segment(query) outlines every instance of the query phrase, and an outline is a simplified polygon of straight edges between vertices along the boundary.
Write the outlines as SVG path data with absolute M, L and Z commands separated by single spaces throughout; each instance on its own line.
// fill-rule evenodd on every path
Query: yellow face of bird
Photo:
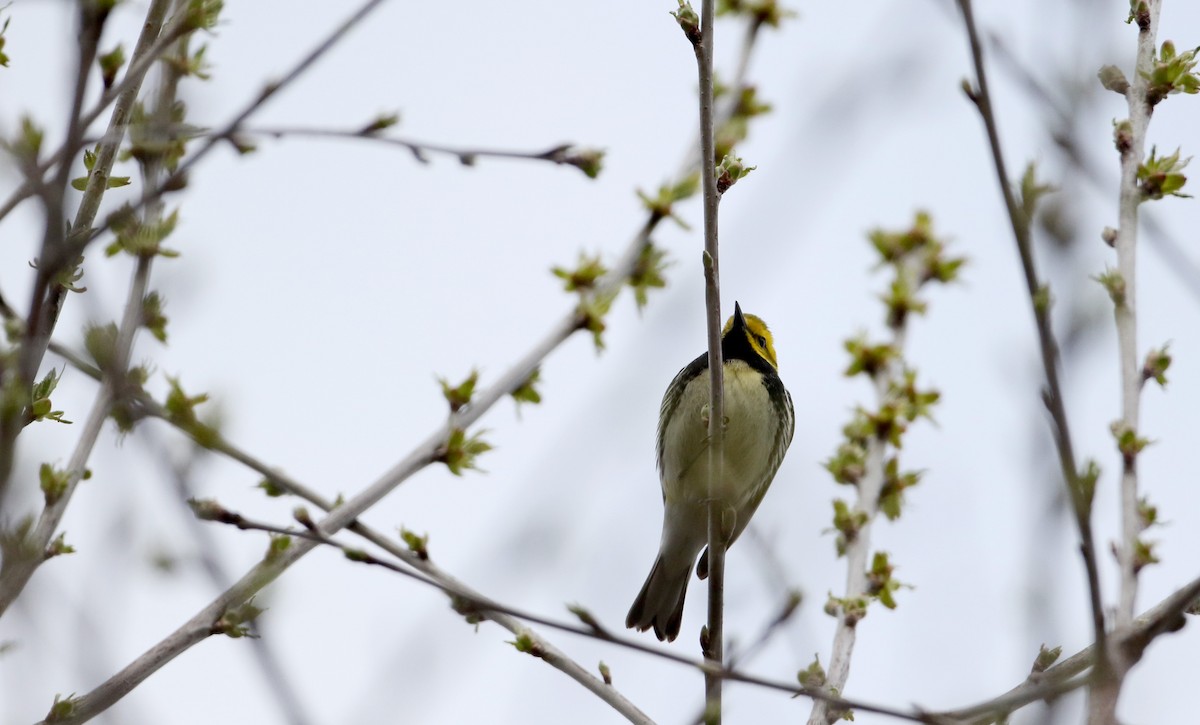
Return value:
M 757 316 L 742 313 L 739 305 L 735 304 L 735 312 L 727 321 L 723 329 L 723 338 L 731 333 L 740 317 L 741 321 L 737 326 L 746 339 L 751 348 L 774 368 L 778 370 L 776 354 L 773 344 L 773 337 L 765 322 Z

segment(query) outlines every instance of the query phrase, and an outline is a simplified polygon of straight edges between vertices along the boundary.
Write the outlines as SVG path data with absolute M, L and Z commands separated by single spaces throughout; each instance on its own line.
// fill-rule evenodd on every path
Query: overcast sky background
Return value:
M 169 346 L 141 335 L 134 358 L 151 362 L 158 394 L 168 374 L 212 396 L 229 440 L 330 496 L 361 491 L 441 423 L 446 409 L 434 376 L 462 379 L 474 365 L 492 382 L 575 304 L 548 270 L 589 251 L 615 260 L 645 219 L 634 189 L 653 190 L 675 172 L 695 134 L 695 61 L 665 2 L 513 3 L 387 3 L 312 70 L 253 117 L 253 124 L 357 128 L 382 112 L 401 111 L 400 136 L 439 143 L 538 151 L 566 141 L 608 149 L 600 179 L 548 164 L 482 159 L 475 169 L 441 157 L 422 167 L 405 151 L 361 141 L 262 140 L 255 155 L 220 148 L 194 170 L 171 245 L 184 256 L 155 263 L 153 285 L 168 298 Z M 1029 305 L 978 116 L 959 86 L 970 73 L 965 37 L 951 3 L 792 3 L 802 17 L 763 35 L 749 71 L 774 112 L 756 122 L 739 155 L 758 168 L 721 203 L 723 305 L 763 316 L 774 329 L 782 376 L 797 404 L 797 436 L 752 529 L 730 552 L 726 630 L 732 641 L 753 638 L 793 585 L 806 594 L 801 611 L 747 669 L 788 681 L 818 653 L 827 664 L 834 623 L 821 606 L 846 578 L 828 533 L 834 496 L 851 497 L 822 469 L 853 406 L 870 398 L 864 382 L 842 378 L 844 337 L 883 329 L 867 229 L 906 227 L 920 208 L 970 261 L 961 284 L 929 292 L 930 313 L 912 324 L 907 357 L 943 396 L 936 423 L 914 426 L 901 461 L 926 473 L 899 522 L 878 524 L 873 536 L 908 584 L 894 612 L 874 607 L 861 625 L 847 696 L 895 706 L 955 707 L 996 695 L 1022 681 L 1041 643 L 1077 652 L 1091 637 L 1085 585 L 1073 525 L 1061 510 Z M 434 466 L 413 477 L 363 518 L 378 529 L 427 531 L 436 563 L 488 595 L 525 610 L 566 619 L 565 603 L 580 603 L 617 630 L 656 552 L 662 510 L 652 446 L 659 401 L 673 374 L 704 348 L 699 203 L 680 207 L 693 232 L 665 224 L 654 239 L 672 255 L 669 283 L 639 316 L 628 293 L 614 305 L 602 355 L 580 334 L 545 361 L 542 406 L 497 405 L 481 423 L 496 448 L 462 479 Z M 190 446 L 165 425 L 150 421 L 121 442 L 108 427 L 63 525 L 78 553 L 45 565 L 0 629 L 16 647 L 0 657 L 0 722 L 27 723 L 45 715 L 55 694 L 85 693 L 186 621 L 219 591 L 199 561 L 210 550 L 232 581 L 263 555 L 266 535 L 192 523 L 160 451 L 182 461 Z M 514 651 L 498 626 L 466 626 L 437 591 L 316 550 L 264 593 L 263 638 L 279 659 L 309 723 L 615 722 L 617 714 L 555 669 Z M 1116 261 L 1098 235 L 1117 218 L 1111 119 L 1125 117 L 1124 99 L 1099 90 L 1094 71 L 1107 62 L 1131 71 L 1136 29 L 1123 23 L 1127 2 L 979 2 L 979 22 L 1075 116 L 1070 132 L 1101 170 L 1099 188 L 1067 167 L 1046 129 L 1047 112 L 1013 74 L 992 62 L 993 88 L 1011 174 L 1038 160 L 1079 240 L 1064 252 L 1039 235 L 1039 257 L 1053 281 L 1060 333 L 1082 318 L 1096 324 L 1066 348 L 1064 379 L 1078 454 L 1104 466 L 1095 515 L 1102 550 L 1117 532 L 1116 456 L 1108 426 L 1120 414 L 1116 348 L 1106 293 L 1088 278 Z M 1143 487 L 1170 525 L 1152 532 L 1164 564 L 1144 570 L 1139 608 L 1149 607 L 1200 572 L 1200 501 L 1194 465 L 1200 403 L 1200 280 L 1145 245 L 1140 255 L 1140 350 L 1172 341 L 1171 385 L 1143 393 L 1143 432 L 1157 442 L 1139 460 Z M 349 3 L 230 2 L 208 48 L 214 79 L 181 87 L 194 123 L 219 127 L 351 11 Z M 101 718 L 111 723 L 288 723 L 244 640 L 213 638 L 184 653 Z M 11 139 L 25 112 L 47 125 L 50 145 L 61 140 L 74 55 L 69 2 L 15 0 L 0 77 L 0 134 Z M 699 713 L 704 685 L 694 670 L 545 629 L 544 634 L 587 668 L 606 661 L 617 687 L 657 721 L 684 724 Z M 1129 723 L 1184 723 L 1193 713 L 1200 640 L 1195 624 L 1154 644 L 1128 683 L 1120 714 Z M 78 346 L 84 322 L 118 318 L 133 263 L 95 252 L 86 261 L 87 295 L 71 296 L 56 337 Z M 194 491 L 254 517 L 287 523 L 295 500 L 263 498 L 256 473 L 206 456 L 194 467 Z M 29 201 L 0 226 L 0 291 L 24 311 L 42 231 L 41 208 Z M 20 504 L 35 511 L 37 465 L 66 461 L 80 428 L 39 423 L 21 435 Z M 742 685 L 728 686 L 728 723 L 805 720 L 809 702 Z M 1174 96 L 1155 113 L 1149 142 L 1190 155 L 1200 146 L 1200 104 Z M 1200 214 L 1194 201 L 1173 199 L 1144 206 L 1197 265 Z M 1159 37 L 1185 48 L 1200 44 L 1200 6 L 1166 0 Z M 54 403 L 82 422 L 97 387 L 68 369 Z M 131 0 L 116 12 L 102 44 L 133 46 L 146 4 Z M 705 588 L 693 582 L 677 652 L 697 657 Z M 717 56 L 729 76 L 741 26 L 719 24 Z M 1106 602 L 1116 602 L 1116 568 L 1102 555 Z M 0 195 L 20 183 L 9 161 L 0 164 Z M 134 198 L 135 188 L 109 193 L 108 204 Z M 153 565 L 162 556 L 177 562 L 170 574 Z

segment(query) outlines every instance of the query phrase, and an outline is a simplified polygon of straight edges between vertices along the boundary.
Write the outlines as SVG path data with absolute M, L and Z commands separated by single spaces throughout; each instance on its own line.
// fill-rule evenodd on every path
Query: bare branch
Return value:
M 718 228 L 719 197 L 716 180 L 713 67 L 715 4 L 713 0 L 702 0 L 699 40 L 692 37 L 697 65 L 699 88 L 700 167 L 704 228 L 703 266 L 705 279 L 706 324 L 709 374 L 708 443 L 709 478 L 708 483 L 708 606 L 707 627 L 701 638 L 701 647 L 705 658 L 719 669 L 724 667 L 723 618 L 726 540 L 722 530 L 725 510 L 716 491 L 724 480 L 724 369 L 722 353 Z M 722 679 L 705 675 L 705 722 L 709 725 L 718 725 L 722 720 Z
M 23 549 L 25 556 L 5 556 L 0 573 L 0 617 L 23 590 L 38 567 L 47 560 L 46 553 L 81 478 L 104 423 L 128 382 L 128 363 L 136 333 L 143 321 L 143 306 L 147 291 L 153 254 L 144 254 L 138 257 L 126 301 L 121 323 L 111 349 L 110 367 L 104 371 L 103 382 L 87 418 L 65 473 L 66 486 L 52 497 L 47 494 L 45 506 Z M 164 74 L 153 115 L 160 119 L 168 119 L 174 108 L 179 72 L 168 68 Z M 161 160 L 151 160 L 144 167 L 146 188 L 157 189 L 164 168 Z M 163 216 L 161 203 L 146 207 L 143 223 L 150 225 L 158 224 Z M 57 309 L 47 329 L 38 336 L 40 350 L 44 353 L 57 316 Z M 78 216 L 86 222 L 90 214 L 86 195 Z M 52 298 L 58 293 L 59 302 L 66 289 L 57 285 L 48 292 Z M 186 34 L 177 41 L 179 52 L 186 52 Z M 163 12 L 160 8 L 151 7 L 151 12 Z
M 965 723 L 994 722 L 1033 702 L 1051 699 L 1092 683 L 1092 675 L 1088 671 L 1094 666 L 1096 647 L 1094 643 L 1041 673 L 1032 673 L 1021 683 L 1003 695 L 972 706 L 936 713 L 944 718 Z M 1184 612 L 1200 600 L 1200 578 L 1196 578 L 1136 619 L 1132 628 L 1124 634 L 1117 648 L 1139 655 L 1156 636 L 1175 631 L 1182 627 Z
M 1006 168 L 983 60 L 983 49 L 974 20 L 971 0 L 957 0 L 968 37 L 977 84 L 968 93 L 984 122 L 995 171 L 1020 258 L 1029 297 L 1035 318 L 1046 385 L 1044 399 L 1054 426 L 1055 441 L 1065 486 L 1072 501 L 1076 522 L 1080 532 L 1081 548 L 1088 582 L 1094 640 L 1103 648 L 1106 637 L 1104 612 L 1101 597 L 1096 550 L 1091 524 L 1091 499 L 1082 489 L 1058 373 L 1058 347 L 1051 325 L 1049 288 L 1039 280 L 1033 255 L 1029 219 L 1018 206 Z
M 379 129 L 370 125 L 357 129 L 335 129 L 312 127 L 284 126 L 274 127 L 245 127 L 237 129 L 234 135 L 241 134 L 267 136 L 279 139 L 290 137 L 373 141 L 386 145 L 397 146 L 408 150 L 419 163 L 429 163 L 429 154 L 439 154 L 454 157 L 465 166 L 474 166 L 480 158 L 488 158 L 543 161 L 576 167 L 592 179 L 598 175 L 603 156 L 603 151 L 583 147 L 573 144 L 560 144 L 543 151 L 520 151 L 452 146 L 418 141 L 385 134 Z

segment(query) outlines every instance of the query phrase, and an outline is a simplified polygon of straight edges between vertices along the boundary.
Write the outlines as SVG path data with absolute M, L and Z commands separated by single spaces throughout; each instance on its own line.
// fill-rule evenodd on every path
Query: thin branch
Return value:
M 110 707 L 148 677 L 183 652 L 214 634 L 214 625 L 228 609 L 240 606 L 306 554 L 315 544 L 303 541 L 282 557 L 255 565 L 236 583 L 169 635 L 99 686 L 75 700 L 72 716 L 55 722 L 83 723 Z M 477 395 L 469 406 L 460 410 L 404 459 L 357 496 L 334 509 L 329 501 L 330 515 L 317 524 L 327 536 L 345 527 L 357 530 L 357 517 L 414 473 L 435 460 L 454 427 L 466 428 L 477 420 L 502 397 L 524 384 L 532 372 L 551 351 L 586 324 L 586 317 L 576 308 L 550 330 L 547 336 L 492 386 Z M 608 274 L 597 284 L 594 294 L 601 296 L 616 292 L 628 279 L 658 224 L 665 218 L 660 210 L 652 210 L 629 246 Z M 210 142 L 186 160 L 165 183 L 170 186 L 174 178 L 195 162 L 199 155 L 212 148 L 218 138 L 234 134 L 246 116 L 287 81 L 295 77 L 294 73 L 272 87 L 227 126 L 224 133 L 210 138 Z M 334 33 L 333 38 L 340 38 L 348 29 L 348 25 L 361 19 L 365 11 L 373 8 L 381 0 L 372 0 Z M 329 46 L 329 39 L 302 62 L 308 64 Z M 149 203 L 151 199 L 144 197 L 138 205 Z M 857 706 L 866 712 L 878 709 Z M 756 34 L 746 36 L 752 41 Z
M 76 144 L 86 128 L 81 121 L 80 116 L 87 90 L 91 66 L 97 56 L 99 40 L 107 13 L 82 3 L 78 7 L 78 53 L 71 107 L 66 130 L 66 145 Z M 52 284 L 55 271 L 38 268 L 31 306 L 30 324 L 25 331 L 18 352 L 15 379 L 18 390 L 30 390 L 34 384 L 44 348 L 30 342 L 39 339 L 38 315 L 46 288 Z M 70 163 L 63 163 L 51 183 L 38 185 L 45 209 L 45 225 L 41 249 L 43 257 L 64 247 L 64 204 L 70 168 Z M 0 424 L 0 509 L 6 498 L 15 457 L 15 441 L 22 427 L 19 423 L 24 413 L 20 405 L 6 406 Z M 5 371 L 5 378 L 13 375 L 13 371 Z M 5 611 L 0 602 L 0 616 Z
M 837 705 L 887 715 L 904 721 L 951 725 L 946 719 L 931 715 L 848 701 L 821 691 L 813 691 L 793 683 L 772 680 L 729 669 L 715 669 L 709 660 L 697 660 L 629 638 L 619 637 L 581 613 L 590 626 L 556 620 L 527 612 L 492 600 L 462 584 L 436 567 L 430 560 L 385 539 L 366 538 L 403 562 L 399 564 L 375 556 L 361 549 L 345 545 L 325 534 L 301 512 L 297 516 L 304 528 L 285 527 L 248 519 L 211 501 L 198 501 L 193 505 L 199 517 L 245 530 L 255 530 L 287 536 L 338 549 L 351 561 L 380 567 L 441 590 L 451 598 L 457 611 L 464 616 L 477 616 L 495 621 L 519 636 L 528 634 L 532 637 L 524 646 L 530 648 L 529 653 L 544 659 L 540 648 L 546 642 L 518 623 L 514 626 L 502 623 L 495 617 L 500 616 L 527 621 L 554 629 L 635 650 L 693 668 L 724 680 L 741 682 L 795 695 L 826 699 Z
M 282 719 L 290 725 L 311 725 L 311 719 L 283 668 L 271 637 L 253 636 L 250 642 L 253 655 L 267 689 L 274 697 L 279 707 Z M 220 549 L 211 528 L 196 518 L 193 510 L 189 509 L 183 512 L 188 530 L 195 543 L 201 569 L 205 572 L 214 588 L 218 590 L 227 586 L 232 577 L 219 554 Z M 146 436 L 144 442 L 148 451 L 159 459 L 163 469 L 170 471 L 179 503 L 194 499 L 192 473 L 203 449 L 194 446 L 189 457 L 184 462 L 172 462 L 167 454 L 167 447 L 155 436 Z M 254 634 L 259 635 L 258 621 L 254 623 Z
M 1153 107 L 1148 97 L 1149 75 L 1153 69 L 1160 0 L 1146 0 L 1147 14 L 1137 19 L 1139 27 L 1135 67 L 1131 84 L 1126 92 L 1131 130 L 1129 147 L 1122 150 L 1120 156 L 1119 221 L 1115 243 L 1118 269 L 1124 284 L 1124 302 L 1114 306 L 1121 374 L 1122 428 L 1136 434 L 1139 429 L 1139 404 L 1143 378 L 1137 349 L 1136 260 L 1139 206 L 1144 198 L 1138 179 L 1138 169 L 1144 157 L 1145 139 Z M 1121 572 L 1121 585 L 1116 620 L 1117 627 L 1126 627 L 1132 622 L 1136 605 L 1138 567 L 1136 549 L 1143 526 L 1139 512 L 1136 459 L 1135 455 L 1125 455 L 1121 481 L 1121 504 L 1122 538 L 1118 556 Z
M 575 144 L 561 144 L 542 151 L 517 151 L 502 149 L 459 147 L 418 141 L 385 134 L 373 124 L 357 129 L 338 129 L 314 127 L 283 126 L 277 127 L 243 127 L 237 130 L 236 134 L 268 136 L 278 139 L 290 137 L 301 137 L 336 140 L 366 140 L 407 149 L 419 163 L 426 164 L 430 162 L 429 155 L 436 154 L 452 156 L 465 166 L 474 166 L 480 158 L 488 157 L 502 159 L 545 161 L 560 165 L 567 165 L 577 167 L 592 178 L 598 173 L 602 151 L 581 147 Z
M 957 0 L 968 36 L 977 85 L 969 94 L 984 122 L 997 179 L 1014 236 L 1037 328 L 1041 358 L 1047 386 L 1044 392 L 1044 401 L 1053 421 L 1056 445 L 1065 486 L 1072 502 L 1081 542 L 1080 546 L 1088 582 L 1094 639 L 1103 651 L 1106 638 L 1104 611 L 1101 598 L 1097 556 L 1091 524 L 1091 501 L 1082 489 L 1058 374 L 1058 346 L 1051 327 L 1049 289 L 1039 280 L 1033 255 L 1029 220 L 1018 205 L 1011 187 L 1002 150 L 983 60 L 983 50 L 974 21 L 971 0 Z M 1102 661 L 1101 669 L 1108 666 Z
M 701 647 L 705 658 L 719 669 L 724 669 L 724 634 L 723 625 L 726 537 L 723 524 L 726 508 L 717 492 L 724 484 L 724 369 L 722 353 L 718 223 L 719 196 L 717 188 L 715 146 L 713 68 L 715 0 L 702 0 L 699 39 L 692 38 L 697 65 L 699 92 L 700 169 L 704 230 L 704 250 L 703 259 L 709 380 L 707 453 L 708 461 L 708 524 L 707 529 L 708 585 L 707 627 L 701 638 Z M 719 725 L 722 721 L 722 680 L 717 676 L 705 675 L 705 722 L 709 725 Z
M 86 421 L 65 473 L 66 483 L 65 489 L 53 498 L 47 495 L 46 503 L 35 527 L 23 546 L 26 556 L 6 556 L 0 572 L 0 617 L 21 593 L 38 567 L 49 558 L 45 555 L 85 470 L 103 424 L 128 383 L 129 360 L 136 334 L 143 321 L 143 306 L 148 289 L 150 270 L 155 255 L 148 253 L 137 258 L 120 326 L 113 344 L 111 358 L 99 392 Z M 158 121 L 169 120 L 174 110 L 180 73 L 176 68 L 166 66 L 151 116 Z M 163 159 L 147 159 L 143 167 L 145 187 L 157 191 L 165 169 Z M 143 224 L 152 227 L 162 221 L 162 203 L 154 203 L 144 209 Z M 176 41 L 175 50 L 181 54 L 186 54 L 188 34 Z M 51 320 L 42 346 L 43 354 L 55 320 Z M 63 287 L 54 287 L 51 293 L 66 294 Z M 81 204 L 80 216 L 86 218 L 86 208 Z
M 292 67 L 280 80 L 268 84 L 224 127 L 208 136 L 205 143 L 181 162 L 158 190 L 145 192 L 129 206 L 136 211 L 160 197 L 168 190 L 181 188 L 186 181 L 188 171 L 222 141 L 234 139 L 245 120 L 281 90 L 291 84 L 380 5 L 385 0 L 368 0 Z M 138 81 L 167 46 L 189 30 L 185 15 L 172 21 L 152 47 L 149 57 L 131 65 L 122 81 L 106 92 L 93 110 L 84 116 L 83 126 L 88 126 L 132 82 Z M 0 208 L 0 220 L 22 201 L 36 192 L 28 183 L 18 189 Z M 48 168 L 79 150 L 63 146 L 38 168 Z M 81 242 L 85 244 L 109 229 L 110 221 L 89 231 L 88 237 Z
M 146 190 L 139 199 L 131 204 L 132 210 L 138 210 L 155 201 L 168 190 L 181 188 L 186 183 L 188 172 L 220 143 L 226 140 L 234 142 L 238 131 L 247 119 L 256 112 L 269 100 L 300 77 L 384 2 L 384 0 L 367 0 L 359 8 L 334 29 L 292 67 L 280 80 L 269 83 L 223 127 L 207 136 L 201 146 L 186 157 L 164 181 L 160 189 Z M 91 231 L 90 238 L 94 239 L 110 228 L 111 220 Z
M 121 80 L 105 91 L 92 109 L 83 115 L 80 126 L 85 129 L 91 126 L 110 105 L 128 97 L 130 104 L 149 70 L 172 43 L 191 30 L 189 26 L 191 19 L 186 15 L 178 15 L 163 28 L 161 16 L 156 24 L 152 22 L 154 13 L 161 3 L 170 4 L 170 0 L 154 0 L 147 14 L 147 19 L 128 67 Z M 41 177 L 57 164 L 70 163 L 70 159 L 80 150 L 81 146 L 68 147 L 65 143 L 36 167 L 34 180 L 29 178 L 0 206 L 0 221 L 4 218 L 23 201 L 37 194 L 42 185 Z M 148 45 L 143 45 L 143 41 L 150 41 Z
M 60 163 L 59 177 L 69 177 L 70 159 L 76 151 L 80 135 L 111 102 L 116 101 L 109 127 L 125 128 L 145 74 L 151 65 L 170 45 L 159 35 L 171 0 L 154 0 L 149 9 L 129 67 L 120 84 L 109 90 L 100 104 L 76 125 L 79 129 L 50 159 L 37 169 L 38 183 L 29 178 L 0 213 L 0 220 L 25 197 L 20 194 L 27 189 L 30 196 L 43 184 L 40 177 L 56 162 Z M 28 318 L 20 321 L 25 332 L 21 344 L 20 374 L 24 388 L 31 385 L 41 364 L 65 297 L 66 288 L 52 283 L 56 271 L 75 258 L 62 249 L 66 245 L 60 235 L 52 245 L 50 236 L 44 240 Z M 94 166 L 71 228 L 75 230 L 89 228 L 98 210 L 121 138 L 116 136 L 100 144 Z M 2 510 L 12 469 L 16 440 L 21 428 L 11 418 L 4 420 L 0 437 L 0 508 Z M 53 228 L 61 235 L 61 195 L 57 213 L 47 208 L 47 229 Z M 90 69 L 81 67 L 81 73 L 86 77 Z M 65 192 L 65 178 L 59 193 Z
M 1078 177 L 1082 177 L 1094 191 L 1107 195 L 1114 182 L 1105 178 L 1103 173 L 1080 145 L 1078 139 L 1065 125 L 1072 116 L 1040 79 L 1020 61 L 996 34 L 988 36 L 988 44 L 1003 68 L 1018 80 L 1021 87 L 1038 103 L 1054 114 L 1063 127 L 1059 132 L 1053 134 L 1053 140 L 1060 148 Z M 1200 267 L 1185 252 L 1183 246 L 1154 216 L 1139 209 L 1139 224 L 1151 249 L 1161 256 L 1165 269 L 1171 273 L 1196 302 L 1200 302 Z
M 323 533 L 301 508 L 297 513 L 297 519 L 305 528 L 301 530 L 254 521 L 221 507 L 213 500 L 191 502 L 198 518 L 232 525 L 243 530 L 256 530 L 279 534 L 338 549 L 350 560 L 386 569 L 440 590 L 450 598 L 454 610 L 471 620 L 477 617 L 494 621 L 518 637 L 514 644 L 519 650 L 544 660 L 582 684 L 633 723 L 650 724 L 654 722 L 611 685 L 601 680 L 568 657 L 535 632 L 515 619 L 519 618 L 577 634 L 588 634 L 597 630 L 559 622 L 524 613 L 491 600 L 441 572 L 429 561 L 425 552 L 415 553 L 387 542 L 385 549 L 405 563 L 400 564 L 377 557 L 361 549 L 348 546 Z
M 449 421 L 433 433 L 406 457 L 355 497 L 336 507 L 318 525 L 327 536 L 352 524 L 355 519 L 415 473 L 438 459 L 453 429 L 467 429 L 503 397 L 523 385 L 535 368 L 557 347 L 586 323 L 578 309 L 574 309 L 495 383 L 476 396 L 470 405 L 451 415 Z M 311 550 L 313 542 L 302 542 L 282 556 L 256 565 L 237 582 L 170 635 L 91 692 L 77 699 L 73 717 L 61 722 L 82 723 L 106 709 L 176 656 L 214 633 L 213 626 L 228 610 L 243 604 Z M 594 294 L 601 295 L 614 293 L 625 283 L 652 231 L 662 218 L 652 215 L 617 265 L 598 284 Z
M 1139 505 L 1137 468 L 1140 394 L 1143 380 L 1137 348 L 1136 284 L 1136 257 L 1138 209 L 1144 198 L 1137 173 L 1144 157 L 1145 138 L 1153 108 L 1149 93 L 1149 75 L 1153 69 L 1160 0 L 1144 0 L 1133 5 L 1139 31 L 1133 80 L 1125 92 L 1129 111 L 1127 136 L 1123 133 L 1124 123 L 1117 126 L 1121 174 L 1118 204 L 1118 227 L 1114 244 L 1117 256 L 1117 269 L 1124 291 L 1121 296 L 1114 295 L 1114 315 L 1117 332 L 1121 379 L 1122 416 L 1114 428 L 1123 462 L 1120 486 L 1121 539 L 1116 548 L 1120 574 L 1120 593 L 1115 617 L 1117 630 L 1122 631 L 1131 625 L 1136 605 L 1139 564 L 1139 537 L 1145 527 Z M 1117 722 L 1116 709 L 1126 674 L 1136 661 L 1127 650 L 1117 648 L 1105 653 L 1112 666 L 1112 677 L 1100 679 L 1092 690 L 1092 700 L 1089 705 L 1089 723 L 1113 725 Z M 1123 441 L 1127 436 L 1136 442 L 1128 446 Z
M 1095 648 L 1093 644 L 1037 675 L 1032 675 L 1007 693 L 982 703 L 953 710 L 926 712 L 919 710 L 909 713 L 830 695 L 823 691 L 762 679 L 736 671 L 725 671 L 721 676 L 726 680 L 742 682 L 828 701 L 833 709 L 875 712 L 914 722 L 949 723 L 977 723 L 982 718 L 1014 711 L 1033 702 L 1067 693 L 1087 684 L 1088 678 L 1071 679 L 1091 668 Z M 433 580 L 425 583 L 445 589 L 441 582 L 455 581 L 457 594 L 498 607 L 496 611 L 559 630 L 596 638 L 704 671 L 708 670 L 706 663 L 694 661 L 663 648 L 656 648 L 637 640 L 614 637 L 607 629 L 587 628 L 547 619 L 501 605 L 476 594 L 430 563 L 418 560 L 413 564 Z M 1176 630 L 1182 614 L 1193 604 L 1200 602 L 1200 578 L 1196 578 L 1139 617 L 1127 639 L 1143 650 L 1155 636 Z M 223 439 L 218 439 L 211 449 L 254 470 L 279 487 L 325 510 L 331 510 L 336 502 L 324 498 L 312 488 Z M 356 519 L 346 528 L 399 559 L 410 562 L 411 552 Z M 100 372 L 67 347 L 53 341 L 51 350 L 89 377 L 100 381 Z M 146 414 L 178 427 L 163 407 L 146 396 L 137 401 L 137 406 Z M 515 633 L 515 628 L 490 616 L 480 603 L 480 614 Z M 420 579 L 417 575 L 405 571 L 400 573 Z M 753 646 L 740 658 L 745 660 Z M 764 635 L 773 629 L 769 624 Z
M 1096 648 L 1094 643 L 1041 673 L 1032 673 L 1020 684 L 1000 696 L 978 704 L 935 714 L 953 721 L 968 723 L 993 722 L 1031 703 L 1054 698 L 1090 684 L 1092 680 L 1091 674 L 1083 675 L 1094 665 Z M 1176 631 L 1182 626 L 1184 613 L 1191 607 L 1200 602 L 1200 578 L 1196 578 L 1138 617 L 1121 638 L 1119 648 L 1139 656 L 1148 644 L 1156 637 L 1166 633 Z
M 1031 678 L 999 698 L 958 710 L 937 712 L 906 712 L 869 703 L 832 696 L 827 692 L 758 677 L 733 669 L 719 673 L 721 678 L 827 701 L 833 709 L 874 712 L 913 722 L 936 723 L 955 723 L 974 722 L 983 715 L 1007 709 L 1014 710 L 1032 702 L 1077 688 L 1083 681 L 1069 685 L 1056 683 L 1083 672 L 1090 666 L 1093 647 L 1089 647 L 1041 674 L 1040 678 Z M 566 632 L 598 639 L 707 672 L 712 670 L 706 662 L 693 660 L 664 648 L 657 648 L 637 640 L 616 637 L 607 629 L 559 622 L 503 605 L 474 592 L 426 560 L 422 561 L 405 548 L 356 519 L 346 528 L 418 570 L 420 574 L 406 570 L 397 572 L 466 598 L 476 604 L 477 613 L 515 633 L 522 631 L 510 622 L 491 617 L 493 611 Z M 254 470 L 279 487 L 325 510 L 331 510 L 337 503 L 323 497 L 313 489 L 227 441 L 219 438 L 211 449 Z M 1143 632 L 1165 632 L 1187 607 L 1200 597 L 1199 577 L 1139 618 L 1135 638 L 1144 639 Z M 90 377 L 99 380 L 100 373 L 77 354 L 58 343 L 52 343 L 51 350 Z M 142 412 L 177 427 L 164 408 L 146 396 L 135 402 Z M 262 526 L 263 530 L 308 537 L 311 532 Z M 773 630 L 773 624 L 782 620 L 783 616 L 775 618 L 764 630 L 764 635 Z M 740 658 L 745 659 L 752 646 Z
M 839 608 L 829 664 L 826 670 L 824 686 L 831 692 L 844 693 L 848 681 L 859 621 L 865 616 L 870 597 L 871 583 L 868 572 L 871 555 L 871 532 L 880 509 L 880 501 L 886 480 L 888 441 L 881 435 L 872 435 L 866 442 L 863 473 L 856 483 L 856 500 L 852 510 L 861 515 L 861 520 L 854 525 L 853 534 L 845 534 L 846 584 Z M 907 316 L 887 320 L 891 338 L 885 346 L 892 351 L 892 357 L 871 374 L 877 405 L 881 411 L 894 399 L 894 389 L 903 387 L 905 371 L 902 354 L 905 347 L 907 332 Z M 896 284 L 914 292 L 921 286 L 918 263 L 902 257 L 895 262 Z M 827 725 L 840 719 L 842 713 L 830 709 L 829 703 L 814 701 L 807 725 Z M 855 605 L 857 601 L 864 603 L 861 610 Z

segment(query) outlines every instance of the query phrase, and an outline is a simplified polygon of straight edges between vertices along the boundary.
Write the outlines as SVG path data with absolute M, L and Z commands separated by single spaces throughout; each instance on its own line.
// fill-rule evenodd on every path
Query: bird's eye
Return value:
M 765 349 L 767 346 L 767 341 L 764 335 L 759 335 L 755 337 L 757 341 L 760 346 Z

